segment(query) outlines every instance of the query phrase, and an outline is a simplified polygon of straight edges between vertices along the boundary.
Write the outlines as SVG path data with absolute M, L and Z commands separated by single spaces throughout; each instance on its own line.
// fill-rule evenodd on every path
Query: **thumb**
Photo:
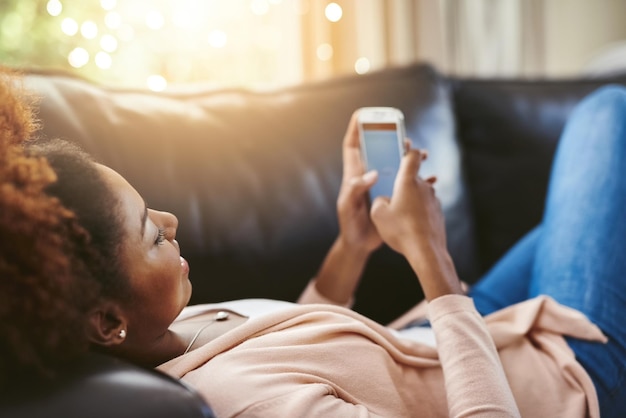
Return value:
M 370 214 L 373 223 L 376 225 L 387 217 L 390 211 L 390 200 L 388 197 L 380 196 L 375 198 L 371 205 Z
M 364 174 L 359 176 L 353 177 L 350 182 L 350 189 L 355 193 L 360 193 L 365 191 L 372 187 L 373 184 L 375 184 L 378 178 L 378 172 L 375 170 L 371 170 Z

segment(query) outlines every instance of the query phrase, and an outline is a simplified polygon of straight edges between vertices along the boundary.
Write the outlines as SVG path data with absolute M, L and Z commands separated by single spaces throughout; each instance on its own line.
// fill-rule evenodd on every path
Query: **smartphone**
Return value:
M 391 197 L 395 180 L 399 169 L 401 159 L 404 153 L 404 145 L 405 133 L 403 113 L 398 109 L 390 107 L 366 107 L 358 110 L 358 127 L 362 158 L 366 171 L 374 170 L 378 171 L 378 179 L 369 192 L 370 203 L 378 196 Z

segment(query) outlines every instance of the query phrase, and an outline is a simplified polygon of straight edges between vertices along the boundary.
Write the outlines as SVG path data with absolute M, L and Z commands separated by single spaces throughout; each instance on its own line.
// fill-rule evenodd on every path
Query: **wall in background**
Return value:
M 419 35 L 423 42 L 419 56 L 436 63 L 444 71 L 458 75 L 491 77 L 496 76 L 563 77 L 582 73 L 599 54 L 617 43 L 626 42 L 626 0 L 487 0 L 438 0 L 438 9 L 426 0 L 419 0 L 423 14 L 422 20 L 438 12 L 441 28 L 437 31 L 427 30 L 426 26 L 422 24 Z M 621 59 L 626 70 L 626 50 Z M 441 34 L 441 39 L 431 38 L 437 33 Z M 442 53 L 436 53 L 438 47 L 442 47 Z
M 616 44 L 626 42 L 626 0 L 545 0 L 545 18 L 544 22 L 545 32 L 545 75 L 556 76 L 577 74 L 581 72 L 603 53 Z M 624 50 L 623 63 L 626 70 L 626 50 Z

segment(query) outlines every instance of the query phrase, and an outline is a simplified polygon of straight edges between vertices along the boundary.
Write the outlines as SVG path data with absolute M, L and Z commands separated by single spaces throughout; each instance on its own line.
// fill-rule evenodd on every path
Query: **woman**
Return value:
M 117 172 L 92 162 L 74 148 L 55 141 L 29 148 L 31 156 L 45 156 L 58 178 L 46 190 L 74 212 L 81 227 L 88 231 L 95 254 L 82 254 L 79 246 L 66 249 L 70 257 L 82 260 L 87 272 L 83 281 L 91 283 L 97 297 L 77 311 L 86 313 L 82 341 L 137 363 L 156 366 L 195 385 L 219 416 L 318 416 L 520 416 L 599 416 L 615 416 L 623 410 L 623 375 L 625 336 L 615 320 L 625 309 L 626 290 L 618 277 L 624 267 L 615 245 L 589 252 L 611 236 L 624 237 L 626 226 L 617 212 L 626 194 L 626 182 L 616 175 L 626 155 L 625 122 L 626 92 L 614 87 L 595 94 L 579 106 L 567 127 L 557 155 L 544 223 L 505 257 L 471 292 L 480 313 L 496 312 L 483 320 L 462 290 L 446 248 L 442 214 L 432 188 L 433 179 L 421 180 L 417 175 L 424 153 L 411 149 L 403 160 L 392 199 L 377 199 L 369 212 L 364 198 L 377 177 L 374 173 L 362 173 L 354 117 L 344 140 L 344 177 L 338 201 L 340 234 L 314 280 L 299 301 L 348 305 L 368 256 L 384 242 L 406 257 L 419 278 L 428 302 L 393 324 L 403 329 L 396 333 L 342 307 L 264 302 L 192 307 L 179 315 L 190 298 L 189 270 L 175 239 L 177 220 L 173 215 L 148 209 L 140 196 Z M 404 328 L 427 310 L 431 326 Z M 566 195 L 569 216 L 559 216 Z M 410 334 L 426 334 L 426 340 L 418 343 Z M 594 211 L 581 207 L 593 197 Z M 567 308 L 542 293 L 578 310 Z M 592 152 L 584 147 L 597 142 Z M 582 246 L 577 233 L 587 238 Z M 434 331 L 436 342 L 428 341 Z

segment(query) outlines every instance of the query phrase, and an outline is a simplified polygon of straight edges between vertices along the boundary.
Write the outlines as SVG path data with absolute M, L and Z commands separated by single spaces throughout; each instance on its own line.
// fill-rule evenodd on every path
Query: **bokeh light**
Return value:
M 147 78 L 146 83 L 148 88 L 153 91 L 162 91 L 166 89 L 167 87 L 167 81 L 163 76 L 159 75 L 151 75 Z
M 55 17 L 60 15 L 63 9 L 63 7 L 60 1 L 58 0 L 49 0 L 46 6 L 46 8 L 48 12 L 51 16 L 55 16 Z
M 108 69 L 111 67 L 112 63 L 112 59 L 110 55 L 105 52 L 101 51 L 96 54 L 96 55 L 94 59 L 95 63 L 99 68 L 104 69 Z
M 112 35 L 110 34 L 106 34 L 104 35 L 103 35 L 100 41 L 100 47 L 105 51 L 110 53 L 115 51 L 116 50 L 118 46 L 118 42 L 116 38 Z
M 364 74 L 370 71 L 371 65 L 369 60 L 365 57 L 361 57 L 356 60 L 354 67 L 356 73 L 360 74 Z
M 93 39 L 97 37 L 98 33 L 98 27 L 96 23 L 92 21 L 88 20 L 88 21 L 83 22 L 81 26 L 80 27 L 80 31 L 83 37 L 87 39 Z
M 338 47 L 334 35 L 328 37 L 330 25 L 345 18 L 346 10 L 340 1 L 282 0 L 43 0 L 43 14 L 37 5 L 23 0 L 0 0 L 0 59 L 7 65 L 64 68 L 94 81 L 122 87 L 137 87 L 158 90 L 189 82 L 205 82 L 213 86 L 253 86 L 266 87 L 325 77 L 334 74 L 369 70 L 368 63 L 354 64 L 353 50 Z M 311 37 L 302 30 L 314 29 L 319 36 Z
M 89 61 L 89 55 L 88 51 L 81 47 L 77 47 L 70 52 L 68 56 L 68 61 L 71 66 L 75 68 L 80 68 L 86 65 Z
M 340 5 L 336 3 L 333 2 L 328 4 L 325 9 L 325 15 L 328 20 L 332 22 L 337 22 L 341 19 L 343 15 L 343 11 Z
M 163 16 L 159 11 L 153 10 L 147 13 L 145 20 L 146 24 L 150 29 L 156 30 L 160 29 L 164 26 L 165 20 Z
M 212 47 L 217 48 L 222 48 L 226 46 L 228 39 L 227 34 L 224 32 L 220 30 L 213 30 L 209 33 L 208 38 L 208 42 Z
M 115 8 L 117 4 L 117 0 L 102 0 L 100 1 L 101 7 L 105 10 L 111 10 Z
M 74 36 L 78 32 L 79 26 L 77 22 L 74 19 L 70 18 L 64 18 L 61 24 L 61 29 L 64 34 L 70 36 Z
M 323 43 L 318 46 L 317 51 L 317 56 L 319 60 L 323 61 L 327 61 L 331 59 L 333 55 L 333 49 L 331 45 L 327 43 Z
M 262 16 L 268 13 L 270 9 L 270 5 L 267 0 L 252 0 L 251 3 L 250 8 L 253 14 L 260 16 Z

